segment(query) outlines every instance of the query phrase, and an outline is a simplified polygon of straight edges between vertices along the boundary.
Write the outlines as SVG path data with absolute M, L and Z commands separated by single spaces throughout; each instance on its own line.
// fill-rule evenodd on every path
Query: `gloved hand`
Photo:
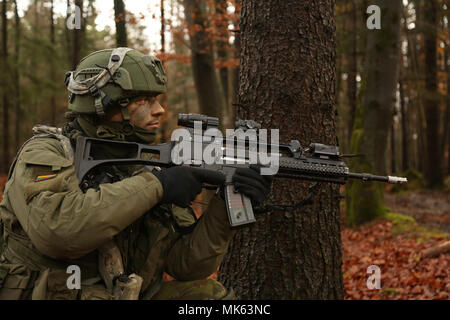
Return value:
M 259 166 L 250 166 L 250 168 L 237 168 L 232 178 L 232 181 L 234 185 L 234 189 L 238 192 L 250 198 L 252 205 L 256 206 L 262 203 L 267 197 L 270 191 L 273 178 L 273 175 L 261 175 Z
M 214 185 L 222 185 L 225 181 L 225 175 L 219 172 L 205 169 L 183 166 L 178 166 L 158 171 L 154 170 L 152 173 L 158 178 L 162 185 L 163 189 L 163 196 L 162 203 L 172 203 L 183 208 L 188 207 L 195 198 L 202 190 L 202 183 L 206 183 Z

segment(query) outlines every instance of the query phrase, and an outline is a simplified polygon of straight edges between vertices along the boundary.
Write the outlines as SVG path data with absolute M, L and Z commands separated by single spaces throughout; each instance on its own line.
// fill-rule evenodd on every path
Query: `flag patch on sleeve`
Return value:
M 35 178 L 35 182 L 38 182 L 48 180 L 53 178 L 56 177 L 56 174 L 52 174 L 48 175 L 42 175 L 38 176 Z

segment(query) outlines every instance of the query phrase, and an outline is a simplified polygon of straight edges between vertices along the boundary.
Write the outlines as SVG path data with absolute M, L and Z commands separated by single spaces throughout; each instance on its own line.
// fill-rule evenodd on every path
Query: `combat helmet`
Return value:
M 79 114 L 95 114 L 100 117 L 105 116 L 105 111 L 112 107 L 119 107 L 123 110 L 135 97 L 154 96 L 166 92 L 166 77 L 164 69 L 160 60 L 154 56 L 144 54 L 130 48 L 121 47 L 113 49 L 107 49 L 94 52 L 82 59 L 74 71 L 66 72 L 65 83 L 70 93 L 68 109 Z

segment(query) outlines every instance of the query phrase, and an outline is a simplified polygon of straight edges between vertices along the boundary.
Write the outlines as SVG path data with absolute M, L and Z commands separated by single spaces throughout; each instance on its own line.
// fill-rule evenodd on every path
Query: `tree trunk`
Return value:
M 403 72 L 400 72 L 399 81 L 399 85 L 400 107 L 401 119 L 402 141 L 402 171 L 404 172 L 409 169 L 409 134 L 408 123 L 409 125 L 406 103 L 405 99 L 404 84 L 402 77 Z
M 219 62 L 222 63 L 226 62 L 228 58 L 228 43 L 229 39 L 228 34 L 228 20 L 224 18 L 227 8 L 227 0 L 215 0 L 215 4 L 216 14 L 220 17 L 218 22 L 216 22 L 220 24 L 217 27 L 218 36 L 217 47 L 217 54 Z M 223 113 L 225 113 L 228 111 L 229 101 L 229 84 L 228 67 L 222 65 L 219 69 L 219 74 L 225 105 L 225 109 Z
M 445 150 L 445 146 L 447 146 L 447 174 L 450 174 L 450 43 L 447 38 L 445 53 L 445 69 L 447 76 L 447 93 L 445 105 L 446 111 L 445 110 L 444 134 L 442 146 L 441 150 Z M 450 35 L 450 27 L 447 21 L 447 30 L 443 31 Z
M 424 16 L 426 27 L 424 31 L 425 45 L 425 86 L 426 92 L 424 100 L 425 112 L 425 117 L 427 126 L 426 130 L 427 152 L 426 152 L 428 160 L 427 162 L 426 179 L 429 187 L 438 187 L 443 185 L 443 178 L 441 169 L 442 159 L 440 151 L 440 115 L 437 85 L 437 29 L 438 21 L 437 17 L 438 5 L 436 0 L 426 0 L 424 3 Z
M 159 102 L 166 112 L 164 114 L 161 120 L 161 127 L 160 131 L 161 137 L 161 142 L 164 142 L 170 140 L 170 133 L 168 129 L 169 124 L 168 119 L 169 113 L 168 115 L 167 109 L 168 103 L 166 94 L 161 94 L 159 97 Z M 164 56 L 166 50 L 166 46 L 165 31 L 166 27 L 165 20 L 165 5 L 164 0 L 161 0 L 160 3 L 161 8 L 160 9 L 160 16 L 161 28 L 160 32 L 161 46 L 161 52 Z M 166 69 L 166 64 L 164 60 L 162 61 L 164 69 Z
M 232 77 L 233 77 L 232 82 L 233 83 L 232 96 L 233 115 L 232 117 L 233 121 L 237 120 L 236 107 L 238 107 L 239 100 L 238 96 L 239 88 L 239 80 L 240 66 L 238 66 L 233 70 Z M 240 30 L 235 30 L 234 49 L 235 54 L 235 58 L 239 59 L 240 57 L 241 48 L 240 43 Z
M 336 65 L 334 0 L 301 0 L 269 1 L 244 0 L 240 19 L 241 41 L 241 60 L 239 82 L 239 100 L 242 106 L 238 112 L 239 118 L 259 120 L 264 128 L 280 128 L 280 143 L 298 138 L 304 146 L 313 141 L 336 145 L 335 120 L 335 71 Z M 313 203 L 291 212 L 278 211 L 259 216 L 255 224 L 239 230 L 231 244 L 220 270 L 219 278 L 227 287 L 232 287 L 240 299 L 343 299 L 343 293 L 338 186 L 324 183 L 320 185 Z M 277 179 L 274 183 L 270 199 L 272 203 L 295 204 L 305 197 L 309 183 Z
M 73 43 L 71 39 L 72 29 L 71 31 L 68 27 L 64 28 L 65 32 L 66 43 L 67 49 L 67 57 L 69 65 L 73 65 L 73 54 L 74 50 L 72 48 Z M 66 7 L 67 5 L 66 20 L 67 21 L 69 21 L 71 13 L 71 9 L 70 0 L 67 0 Z
M 54 14 L 54 4 L 53 0 L 51 0 L 50 17 L 50 41 L 52 45 L 52 47 L 55 47 L 55 35 Z M 50 99 L 51 118 L 51 122 L 53 126 L 56 126 L 56 105 L 55 96 L 53 92 L 52 93 Z M 52 83 L 56 82 L 54 61 L 52 58 L 50 61 L 51 68 L 50 66 L 50 76 Z
M 400 20 L 403 6 L 401 0 L 377 0 L 372 3 L 381 7 L 382 17 L 382 26 L 380 30 L 369 30 L 367 37 L 367 42 L 361 103 L 356 120 L 351 142 L 352 153 L 363 154 L 365 157 L 355 158 L 351 163 L 351 170 L 357 172 L 367 172 L 382 175 L 386 174 L 386 152 L 388 144 L 388 134 L 392 125 L 394 105 L 398 79 Z M 352 181 L 349 185 L 347 196 L 346 215 L 346 222 L 350 225 L 358 225 L 383 215 L 385 211 L 383 195 L 383 185 L 375 182 Z
M 390 145 L 391 149 L 390 151 L 391 163 L 391 172 L 392 174 L 396 173 L 396 144 L 395 142 L 396 138 L 395 129 L 395 125 L 394 121 L 392 121 L 391 130 L 391 137 L 390 135 L 391 141 Z
M 207 20 L 205 14 L 204 2 L 200 0 L 183 0 L 185 15 L 188 25 L 191 49 L 191 56 L 194 80 L 199 103 L 200 112 L 209 116 L 222 117 L 221 112 L 224 108 L 224 103 L 216 73 L 214 63 L 214 59 L 212 45 L 210 38 L 204 29 L 207 27 Z
M 357 104 L 357 72 L 358 74 L 357 65 L 357 43 L 358 45 L 357 36 L 358 25 L 357 12 L 358 8 L 356 2 L 356 0 L 352 0 L 352 7 L 350 28 L 352 36 L 351 49 L 351 53 L 348 58 L 348 75 L 347 86 L 348 84 L 347 94 L 349 105 L 350 111 L 348 127 L 348 145 L 350 144 L 353 128 L 354 123 Z
M 15 146 L 15 150 L 19 149 L 21 144 L 20 135 L 20 120 L 23 119 L 23 115 L 21 113 L 21 101 L 20 82 L 19 61 L 20 55 L 21 35 L 21 31 L 20 18 L 18 13 L 17 0 L 14 0 L 15 29 L 14 68 L 13 77 L 14 75 L 14 81 L 13 79 L 15 94 L 15 103 L 14 107 L 15 113 L 15 124 L 14 128 Z
M 2 56 L 3 64 L 2 77 L 3 95 L 2 99 L 3 103 L 3 162 L 3 169 L 2 167 L 4 173 L 8 172 L 9 165 L 10 161 L 9 143 L 10 139 L 9 134 L 9 105 L 10 103 L 8 95 L 8 91 L 9 83 L 8 79 L 9 74 L 8 61 L 8 48 L 7 17 L 7 1 L 3 0 L 2 5 Z
M 82 42 L 83 35 L 82 34 L 84 29 L 83 8 L 83 0 L 75 0 L 75 5 L 79 7 L 80 8 L 81 18 L 81 29 L 76 28 L 73 30 L 74 34 L 73 58 L 72 65 L 74 71 L 81 58 L 81 54 Z
M 114 0 L 115 21 L 116 31 L 116 36 L 117 46 L 120 47 L 127 47 L 127 41 L 126 20 L 126 15 L 125 6 L 123 0 Z
M 447 117 L 446 125 L 447 127 L 447 174 L 450 174 L 450 130 L 449 126 L 450 120 L 450 47 L 448 44 L 447 46 L 447 58 L 445 59 L 446 63 L 445 64 L 447 72 L 447 111 L 446 109 Z M 447 32 L 450 32 L 450 28 L 447 23 Z

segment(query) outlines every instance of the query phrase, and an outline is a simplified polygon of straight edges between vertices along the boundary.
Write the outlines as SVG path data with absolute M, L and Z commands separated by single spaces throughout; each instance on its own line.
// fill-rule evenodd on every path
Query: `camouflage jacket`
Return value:
M 164 270 L 178 280 L 195 280 L 205 278 L 216 270 L 221 261 L 234 234 L 229 225 L 223 200 L 217 195 L 213 196 L 206 211 L 197 222 L 191 208 L 184 209 L 174 206 L 161 206 L 157 204 L 162 198 L 163 191 L 159 180 L 149 171 L 144 171 L 116 182 L 103 184 L 82 192 L 74 170 L 73 160 L 67 156 L 67 149 L 53 133 L 27 142 L 17 155 L 15 166 L 5 187 L 3 200 L 0 204 L 0 214 L 4 227 L 5 248 L 0 257 L 0 299 L 108 299 L 98 272 L 98 259 L 96 249 L 110 239 L 114 239 L 121 251 L 126 273 L 138 273 L 144 279 L 141 293 L 142 297 L 149 298 L 158 290 Z M 78 265 L 81 270 L 81 290 L 69 289 L 66 284 L 69 275 L 66 271 L 69 265 Z

